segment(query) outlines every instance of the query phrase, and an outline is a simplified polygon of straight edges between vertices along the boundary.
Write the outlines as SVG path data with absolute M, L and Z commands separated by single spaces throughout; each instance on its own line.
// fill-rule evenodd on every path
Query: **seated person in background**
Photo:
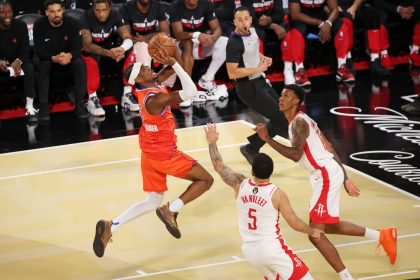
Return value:
M 291 17 L 291 24 L 293 33 L 294 53 L 296 68 L 296 83 L 302 86 L 311 84 L 306 75 L 303 64 L 305 52 L 305 38 L 308 33 L 314 33 L 319 35 L 319 39 L 322 44 L 327 42 L 333 38 L 336 51 L 337 63 L 338 68 L 336 72 L 336 79 L 339 81 L 352 82 L 355 80 L 354 76 L 348 69 L 346 65 L 346 59 L 348 48 L 349 33 L 346 27 L 343 23 L 341 19 L 338 19 L 339 12 L 337 0 L 320 0 L 316 1 L 300 0 L 289 0 L 289 9 Z M 330 12 L 326 13 L 324 9 L 326 6 Z
M 11 3 L 13 7 L 14 14 L 15 16 L 23 14 L 42 14 L 43 12 L 43 1 L 45 0 L 10 0 Z
M 123 17 L 126 23 L 130 25 L 131 31 L 131 37 L 134 44 L 133 49 L 124 64 L 124 73 L 130 65 L 136 62 L 140 62 L 144 65 L 151 67 L 152 59 L 148 52 L 148 43 L 151 38 L 159 32 L 170 34 L 169 25 L 161 5 L 158 1 L 148 0 L 131 0 L 124 4 Z M 132 92 L 132 87 L 127 83 L 125 83 L 124 91 L 121 104 L 123 107 L 127 108 L 131 111 L 138 111 L 139 109 L 136 98 L 133 97 Z
M 122 68 L 122 65 L 117 63 L 124 59 L 125 54 L 133 45 L 131 38 L 129 26 L 127 26 L 121 16 L 117 11 L 112 9 L 110 0 L 94 0 L 92 10 L 87 11 L 85 22 L 81 25 L 82 42 L 83 48 L 82 57 L 86 64 L 87 84 L 87 90 L 89 97 L 87 105 L 87 111 L 93 116 L 101 116 L 105 115 L 105 111 L 100 105 L 97 93 L 100 83 L 100 79 L 99 64 L 104 58 L 115 62 L 115 67 Z M 123 41 L 122 45 L 117 45 L 119 36 Z
M 233 11 L 235 8 L 235 0 L 209 0 L 213 5 L 215 10 L 216 16 L 218 19 L 224 36 L 230 36 L 230 33 L 234 31 L 235 28 L 233 24 Z
M 81 39 L 78 22 L 70 17 L 63 16 L 64 6 L 60 0 L 45 0 L 45 16 L 39 19 L 34 26 L 34 40 L 35 54 L 39 61 L 37 66 L 39 70 L 38 83 L 39 107 L 39 120 L 46 122 L 50 121 L 48 96 L 49 94 L 49 83 L 52 70 L 63 67 L 70 67 L 74 75 L 75 114 L 80 119 L 88 118 L 89 114 L 85 111 L 82 99 L 86 93 L 86 67 L 84 62 L 81 57 Z
M 217 97 L 219 96 L 228 97 L 226 86 L 217 86 L 214 81 L 216 72 L 224 65 L 226 58 L 226 45 L 229 38 L 222 36 L 222 31 L 213 6 L 208 0 L 176 0 L 171 4 L 170 13 L 171 28 L 175 37 L 178 41 L 178 45 L 182 52 L 182 63 L 186 72 L 191 76 L 194 63 L 194 60 L 200 60 L 213 56 L 206 73 L 198 80 L 198 85 L 207 92 Z
M 389 70 L 393 70 L 393 65 L 387 51 L 389 44 L 381 44 L 385 40 L 381 40 L 380 35 L 381 30 L 385 28 L 380 21 L 380 13 L 369 4 L 360 0 L 338 0 L 340 15 L 349 32 L 349 41 L 346 64 L 349 70 L 354 74 L 355 74 L 351 53 L 353 47 L 354 33 L 354 27 L 353 26 L 365 29 L 367 34 L 366 35 L 368 48 L 370 52 L 371 61 L 370 66 L 371 72 L 380 75 L 389 75 Z
M 420 56 L 419 52 L 420 44 L 420 1 L 416 0 L 373 0 L 373 4 L 380 9 L 382 16 L 382 24 L 386 24 L 388 21 L 397 21 L 407 25 L 409 25 L 409 28 L 414 28 L 410 57 L 410 62 L 413 66 L 420 67 Z M 384 40 L 388 45 L 388 34 L 386 29 L 381 30 L 381 39 Z
M 6 77 L 15 78 L 23 76 L 24 87 L 24 91 L 26 98 L 26 114 L 28 122 L 37 122 L 38 120 L 37 114 L 38 112 L 33 106 L 33 102 L 35 95 L 35 82 L 33 66 L 29 58 L 30 52 L 27 26 L 24 22 L 13 18 L 13 9 L 9 1 L 2 1 L 0 4 L 0 40 L 1 44 L 0 51 L 0 77 Z
M 282 57 L 284 64 L 284 68 L 285 84 L 293 84 L 296 82 L 294 77 L 293 66 L 294 59 L 292 45 L 293 47 L 292 34 L 288 32 L 288 27 L 284 20 L 284 13 L 282 0 L 242 0 L 242 5 L 247 7 L 251 12 L 253 20 L 253 26 L 254 26 L 259 38 L 264 42 L 270 41 L 271 42 L 275 42 L 284 41 L 281 45 Z

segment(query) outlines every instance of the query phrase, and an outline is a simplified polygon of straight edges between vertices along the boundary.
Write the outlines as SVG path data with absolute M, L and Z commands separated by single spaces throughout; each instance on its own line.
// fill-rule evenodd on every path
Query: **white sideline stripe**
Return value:
M 399 272 L 395 273 L 387 274 L 380 275 L 367 277 L 363 278 L 358 278 L 358 280 L 365 280 L 369 279 L 380 278 L 392 276 L 407 274 L 415 273 L 419 271 L 415 270 L 411 270 L 409 271 Z
M 145 273 L 145 275 L 136 275 L 119 278 L 114 278 L 111 280 L 123 280 L 139 278 L 151 276 L 155 275 L 159 275 L 183 271 L 217 266 L 221 266 L 234 263 L 243 262 L 247 260 L 235 256 L 231 256 L 233 260 L 202 265 L 181 268 L 162 271 L 155 272 L 151 273 Z M 365 244 L 370 243 L 377 243 L 377 240 L 365 240 L 363 241 L 346 243 L 342 244 L 334 245 L 338 248 Z M 416 237 L 420 236 L 420 233 L 412 233 L 414 234 L 409 234 L 398 236 L 398 239 L 402 239 L 407 238 Z M 317 248 L 309 248 L 295 251 L 295 253 L 303 253 L 317 251 Z M 370 279 L 368 278 L 362 278 L 365 279 Z
M 14 179 L 22 177 L 32 176 L 44 174 L 74 170 L 114 164 L 139 160 L 139 157 L 130 159 L 117 161 L 113 161 L 81 166 L 68 168 L 43 171 L 3 177 L 0 177 L 0 180 Z M 391 189 L 401 193 L 417 200 L 420 200 L 420 197 L 400 189 L 392 185 L 346 165 L 343 165 L 347 168 L 362 176 L 366 177 L 379 183 Z M 244 120 L 238 120 L 236 121 L 220 123 L 216 125 L 225 125 L 236 122 L 242 123 L 253 128 L 255 125 Z M 65 146 L 80 145 L 88 144 L 92 142 L 84 142 L 82 143 L 78 143 L 51 147 L 38 149 L 34 151 L 49 149 L 53 149 Z M 219 146 L 219 148 L 232 147 L 242 145 L 247 143 L 239 143 L 227 145 Z M 288 139 L 277 135 L 274 139 L 290 143 Z M 6 155 L 28 152 L 35 150 L 28 150 L 12 153 L 0 154 L 0 157 Z M 198 126 L 186 128 L 176 129 L 179 130 L 186 130 L 193 129 L 206 126 L 204 125 Z M 196 152 L 200 151 L 207 150 L 207 148 L 202 148 L 200 149 L 190 150 L 184 152 Z M 112 138 L 110 139 L 98 140 L 101 141 L 113 141 L 120 138 Z M 138 137 L 135 135 L 133 136 L 124 136 L 127 137 Z
M 0 158 L 3 157 L 7 156 L 20 154 L 25 153 L 35 152 L 47 150 L 51 150 L 66 147 L 89 145 L 93 143 L 106 142 L 120 140 L 124 138 L 138 138 L 138 134 L 135 135 L 123 136 L 97 140 L 93 142 L 92 141 L 88 141 L 76 143 L 66 144 L 49 147 L 42 148 L 32 149 L 21 151 L 6 153 L 0 154 Z M 200 126 L 196 126 L 184 128 L 179 128 L 175 130 L 177 131 L 184 130 L 188 130 L 201 127 L 203 127 L 206 125 L 202 125 Z M 242 120 L 236 120 L 234 121 L 225 122 L 221 123 L 217 123 L 218 127 L 220 125 L 226 125 L 231 123 L 240 122 L 246 122 Z
M 401 96 L 401 98 L 407 101 L 412 102 L 415 100 L 411 97 L 414 97 L 418 95 L 416 94 L 412 95 Z
M 44 171 L 40 171 L 36 172 L 26 173 L 15 175 L 10 176 L 0 177 L 0 180 L 14 179 L 24 177 L 40 175 L 61 172 L 70 171 L 87 168 L 91 168 L 96 167 L 123 163 L 140 160 L 140 157 L 136 157 L 130 159 L 114 161 L 111 161 L 99 163 L 94 164 L 84 165 L 73 167 L 59 169 L 55 169 Z M 232 144 L 222 145 L 218 147 L 220 148 L 226 148 L 239 146 L 244 144 L 246 143 L 234 143 L 236 144 Z M 199 152 L 208 150 L 207 146 L 206 148 L 202 148 L 189 150 L 184 151 L 184 152 L 189 153 Z
M 415 208 L 420 208 L 420 204 L 418 205 L 414 205 Z
M 147 275 L 147 273 L 143 271 L 139 270 L 135 271 L 140 275 L 142 276 Z

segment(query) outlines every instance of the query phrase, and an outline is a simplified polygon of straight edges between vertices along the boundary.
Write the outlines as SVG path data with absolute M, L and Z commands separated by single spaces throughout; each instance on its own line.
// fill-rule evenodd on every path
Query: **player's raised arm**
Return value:
M 225 183 L 230 186 L 235 190 L 235 196 L 237 196 L 239 188 L 241 183 L 246 177 L 242 174 L 237 173 L 229 167 L 225 165 L 221 156 L 218 150 L 217 144 L 218 136 L 218 132 L 215 124 L 207 124 L 205 127 L 206 138 L 209 145 L 209 151 L 213 166 L 216 171 L 220 176 Z

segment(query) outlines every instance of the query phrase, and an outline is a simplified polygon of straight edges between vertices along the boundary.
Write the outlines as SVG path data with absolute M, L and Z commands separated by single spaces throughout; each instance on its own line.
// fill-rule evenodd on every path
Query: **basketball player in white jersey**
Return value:
M 326 234 L 337 234 L 355 236 L 363 236 L 369 239 L 377 240 L 387 253 L 391 264 L 395 263 L 397 252 L 397 231 L 395 227 L 384 228 L 379 231 L 364 227 L 348 222 L 339 220 L 339 203 L 342 184 L 349 196 L 359 197 L 360 191 L 347 175 L 339 157 L 332 145 L 318 127 L 316 122 L 304 113 L 299 111 L 300 106 L 304 99 L 304 92 L 302 88 L 296 85 L 287 85 L 283 90 L 279 99 L 279 108 L 284 114 L 289 123 L 289 136 L 292 146 L 288 147 L 277 142 L 270 137 L 264 124 L 257 124 L 254 130 L 259 134 L 260 138 L 285 157 L 297 162 L 309 172 L 313 193 L 310 203 L 309 216 L 311 226 L 324 230 Z M 312 242 L 339 275 L 340 279 L 354 279 L 344 265 L 336 249 L 326 236 L 322 235 L 319 240 L 309 237 Z
M 215 124 L 208 124 L 205 129 L 211 159 L 214 167 L 225 183 L 233 188 L 235 192 L 236 203 L 239 214 L 239 227 L 242 240 L 242 251 L 246 259 L 260 271 L 267 280 L 291 279 L 296 280 L 300 279 L 308 280 L 312 278 L 306 265 L 293 251 L 286 243 L 280 232 L 279 223 L 279 212 L 283 216 L 287 223 L 296 231 L 309 234 L 315 240 L 319 239 L 324 231 L 310 227 L 297 216 L 292 208 L 285 192 L 270 182 L 270 177 L 273 171 L 273 161 L 268 155 L 261 153 L 257 154 L 252 163 L 253 179 L 248 179 L 243 175 L 235 172 L 225 165 L 217 147 L 218 133 Z

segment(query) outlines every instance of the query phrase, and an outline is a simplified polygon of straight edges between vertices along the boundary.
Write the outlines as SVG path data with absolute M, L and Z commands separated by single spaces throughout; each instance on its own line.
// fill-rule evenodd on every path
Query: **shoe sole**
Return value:
M 159 218 L 165 225 L 167 229 L 171 235 L 178 239 L 181 237 L 181 234 L 179 230 L 172 227 L 171 227 L 170 223 L 167 222 L 165 218 L 164 219 L 162 212 L 161 214 L 159 207 L 157 210 L 156 208 L 156 213 Z
M 96 226 L 95 239 L 94 237 L 93 248 L 94 252 L 97 257 L 102 257 L 104 254 L 105 248 L 102 242 L 101 237 L 105 229 L 105 221 L 102 220 L 97 222 Z

